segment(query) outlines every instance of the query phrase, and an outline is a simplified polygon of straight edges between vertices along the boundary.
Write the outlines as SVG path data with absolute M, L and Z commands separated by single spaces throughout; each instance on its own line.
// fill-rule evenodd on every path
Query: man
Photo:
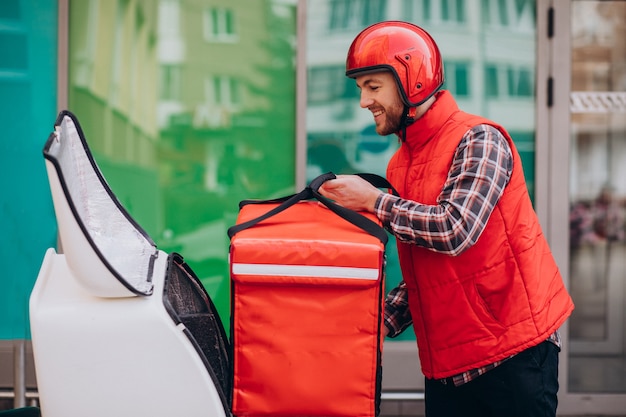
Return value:
M 356 175 L 344 175 L 325 183 L 319 191 L 349 209 L 372 211 L 396 237 L 403 280 L 386 298 L 384 323 L 387 334 L 393 338 L 413 323 L 425 382 L 426 413 L 428 417 L 470 416 L 527 417 L 556 415 L 558 383 L 558 354 L 561 342 L 557 331 L 573 310 L 573 303 L 566 290 L 529 198 L 520 159 L 512 140 L 504 128 L 489 120 L 460 111 L 450 93 L 441 89 L 443 82 L 443 64 L 437 45 L 427 32 L 406 22 L 381 22 L 368 27 L 355 38 L 348 52 L 346 75 L 355 79 L 360 91 L 360 106 L 372 112 L 379 135 L 397 134 L 401 145 L 387 166 L 387 178 L 401 196 L 384 193 Z

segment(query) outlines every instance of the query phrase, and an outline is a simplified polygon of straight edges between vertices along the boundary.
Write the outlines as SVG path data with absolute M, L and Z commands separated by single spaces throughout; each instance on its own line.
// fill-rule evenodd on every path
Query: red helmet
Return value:
M 363 30 L 353 41 L 348 52 L 346 64 L 346 75 L 352 79 L 364 73 L 385 70 L 389 70 L 393 73 L 405 104 L 411 107 L 420 105 L 440 89 L 444 81 L 442 57 L 434 40 L 427 32 L 414 24 L 398 21 L 387 21 L 374 24 Z

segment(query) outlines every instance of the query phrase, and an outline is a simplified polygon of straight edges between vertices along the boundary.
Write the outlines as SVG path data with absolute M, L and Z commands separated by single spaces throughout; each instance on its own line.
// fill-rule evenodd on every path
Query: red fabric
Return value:
M 251 228 L 239 232 L 232 238 L 230 258 L 232 285 L 232 327 L 234 376 L 232 410 L 236 416 L 374 416 L 380 370 L 384 248 L 380 241 L 315 202 L 301 202 Z M 303 271 L 321 272 L 316 267 L 339 267 L 340 272 L 345 273 L 345 268 L 373 270 L 374 278 L 339 278 L 322 276 L 281 275 L 284 267 L 301 266 Z M 260 216 L 275 205 L 244 205 L 236 224 Z M 247 273 L 236 273 L 242 265 L 248 265 Z M 255 275 L 255 267 L 264 272 Z
M 460 111 L 450 94 L 443 91 L 427 114 L 408 128 L 406 140 L 389 162 L 387 177 L 403 198 L 434 205 L 446 179 L 456 149 L 464 134 L 475 125 L 485 123 L 498 128 L 508 140 L 514 156 L 514 166 L 511 179 L 478 242 L 471 248 L 455 257 L 435 252 L 415 245 L 398 242 L 399 259 L 409 294 L 409 301 L 418 343 L 422 371 L 428 378 L 444 378 L 498 361 L 543 341 L 565 321 L 573 309 L 573 304 L 568 294 L 532 206 L 524 179 L 521 160 L 512 140 L 502 127 L 489 120 Z

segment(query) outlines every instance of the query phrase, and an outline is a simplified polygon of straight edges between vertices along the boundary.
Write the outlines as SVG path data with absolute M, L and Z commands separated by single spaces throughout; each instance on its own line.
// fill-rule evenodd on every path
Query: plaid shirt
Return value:
M 513 158 L 509 144 L 500 131 L 490 125 L 478 125 L 467 132 L 463 137 L 456 151 L 447 179 L 437 200 L 437 205 L 427 205 L 397 197 L 390 194 L 382 194 L 376 203 L 376 214 L 383 223 L 400 241 L 415 244 L 438 252 L 456 256 L 473 246 L 479 238 L 493 210 L 510 178 L 513 166 Z M 390 291 L 386 299 L 384 320 L 390 337 L 396 337 L 413 323 L 408 306 L 408 298 L 405 284 L 402 280 L 397 287 Z M 495 363 L 454 376 L 450 380 L 456 385 L 461 385 L 472 380 L 505 361 L 500 361 Z M 549 339 L 560 347 L 559 335 L 555 333 Z

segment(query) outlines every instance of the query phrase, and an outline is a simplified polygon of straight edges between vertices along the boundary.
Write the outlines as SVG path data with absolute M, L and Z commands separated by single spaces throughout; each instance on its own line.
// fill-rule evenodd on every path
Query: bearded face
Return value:
M 390 104 L 383 109 L 384 118 L 377 120 L 375 117 L 376 125 L 376 131 L 379 135 L 384 136 L 390 135 L 399 132 L 401 128 L 401 123 L 404 110 L 404 104 L 399 100 Z
M 360 100 L 360 106 L 371 111 L 374 118 L 377 133 L 382 136 L 385 136 L 399 132 L 401 128 L 401 122 L 403 117 L 404 105 L 401 99 L 396 82 L 391 72 L 387 71 L 377 72 L 363 75 L 356 78 L 357 85 L 361 91 Z

